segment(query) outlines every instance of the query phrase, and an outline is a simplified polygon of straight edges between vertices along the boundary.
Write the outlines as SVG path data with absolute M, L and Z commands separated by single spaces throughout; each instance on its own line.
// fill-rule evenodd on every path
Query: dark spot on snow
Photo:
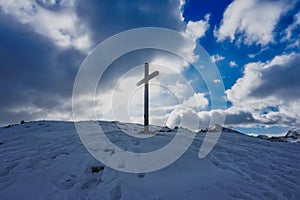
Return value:
M 0 145 L 3 145 L 5 143 L 1 142 L 0 141 Z
M 8 125 L 3 128 L 9 128 L 13 126 L 14 125 Z
M 165 126 L 158 131 L 160 132 L 172 132 L 175 130 L 168 128 L 170 127 Z
M 140 173 L 136 176 L 138 176 L 138 178 L 145 178 L 145 173 Z
M 21 119 L 20 124 L 24 124 L 25 122 L 26 121 L 22 120 Z
M 30 128 L 30 126 L 26 126 L 25 128 Z
M 103 170 L 104 168 L 104 166 L 95 166 L 93 167 L 92 168 L 92 173 L 97 173 Z
M 111 156 L 112 155 L 115 154 L 115 150 L 113 149 L 105 149 L 104 152 L 109 152 Z
M 59 156 L 65 155 L 69 155 L 69 153 L 65 152 L 67 153 L 60 153 L 51 157 L 51 159 L 55 159 Z

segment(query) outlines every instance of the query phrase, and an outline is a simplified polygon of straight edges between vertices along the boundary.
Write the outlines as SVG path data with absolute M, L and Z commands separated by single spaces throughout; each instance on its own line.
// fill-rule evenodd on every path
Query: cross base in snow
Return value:
M 144 126 L 144 130 L 137 133 L 144 134 L 150 134 L 154 135 L 158 132 L 154 132 L 150 130 L 149 131 L 149 127 Z

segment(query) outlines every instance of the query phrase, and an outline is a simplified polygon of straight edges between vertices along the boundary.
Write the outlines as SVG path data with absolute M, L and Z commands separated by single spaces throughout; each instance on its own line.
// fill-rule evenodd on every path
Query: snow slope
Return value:
M 113 199 L 151 199 L 155 200 L 172 199 L 300 199 L 300 143 L 279 143 L 230 132 L 223 132 L 213 151 L 203 159 L 198 159 L 198 152 L 204 137 L 205 133 L 198 133 L 193 143 L 189 149 L 183 156 L 170 166 L 154 172 L 143 174 L 133 174 L 120 172 L 104 166 L 89 154 L 81 142 L 75 130 L 73 122 L 60 122 L 41 121 L 37 122 L 31 122 L 6 128 L 0 128 L 0 200 L 21 199 Z M 142 130 L 142 126 L 133 124 L 118 124 L 114 122 L 100 122 L 109 132 L 111 141 L 117 142 L 124 148 L 137 152 L 143 149 L 153 149 L 162 147 L 173 138 L 175 132 L 159 132 L 151 142 L 144 142 L 145 138 L 129 138 L 120 130 L 126 130 L 132 133 Z M 153 131 L 159 127 L 152 127 Z

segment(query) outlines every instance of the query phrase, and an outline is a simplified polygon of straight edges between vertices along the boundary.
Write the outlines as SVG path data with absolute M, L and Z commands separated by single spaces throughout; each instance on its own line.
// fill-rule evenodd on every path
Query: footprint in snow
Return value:
M 110 192 L 110 199 L 113 200 L 117 200 L 121 199 L 122 195 L 121 189 L 119 185 L 118 185 L 114 187 L 113 187 L 111 191 Z
M 67 190 L 73 188 L 75 184 L 77 181 L 77 176 L 72 174 L 70 175 L 65 176 L 62 174 L 60 175 L 59 175 L 52 180 L 52 182 L 58 189 L 62 189 Z

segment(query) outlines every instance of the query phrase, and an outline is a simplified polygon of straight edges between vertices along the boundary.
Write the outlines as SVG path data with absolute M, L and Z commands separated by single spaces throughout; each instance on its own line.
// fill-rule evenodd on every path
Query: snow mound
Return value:
M 21 125 L 0 128 L 0 200 L 29 199 L 33 200 L 38 199 L 101 199 L 115 200 L 120 199 L 124 200 L 147 199 L 238 199 L 300 199 L 300 172 L 299 168 L 300 160 L 300 143 L 276 143 L 240 134 L 230 134 L 222 133 L 220 138 L 214 149 L 203 159 L 198 159 L 198 153 L 205 134 L 214 134 L 213 132 L 197 133 L 194 141 L 185 154 L 172 164 L 160 170 L 149 173 L 132 174 L 120 172 L 105 166 L 89 154 L 78 137 L 73 123 L 69 122 L 41 121 L 37 122 L 27 122 Z M 143 126 L 134 124 L 127 124 L 115 122 L 99 122 L 112 142 L 116 142 L 121 147 L 133 152 L 150 151 L 161 148 L 172 140 L 176 132 L 166 128 L 149 138 L 127 137 L 126 132 L 132 132 L 133 135 L 142 130 Z M 108 153 L 113 156 L 115 149 L 107 149 Z M 154 130 L 159 127 L 152 127 Z

